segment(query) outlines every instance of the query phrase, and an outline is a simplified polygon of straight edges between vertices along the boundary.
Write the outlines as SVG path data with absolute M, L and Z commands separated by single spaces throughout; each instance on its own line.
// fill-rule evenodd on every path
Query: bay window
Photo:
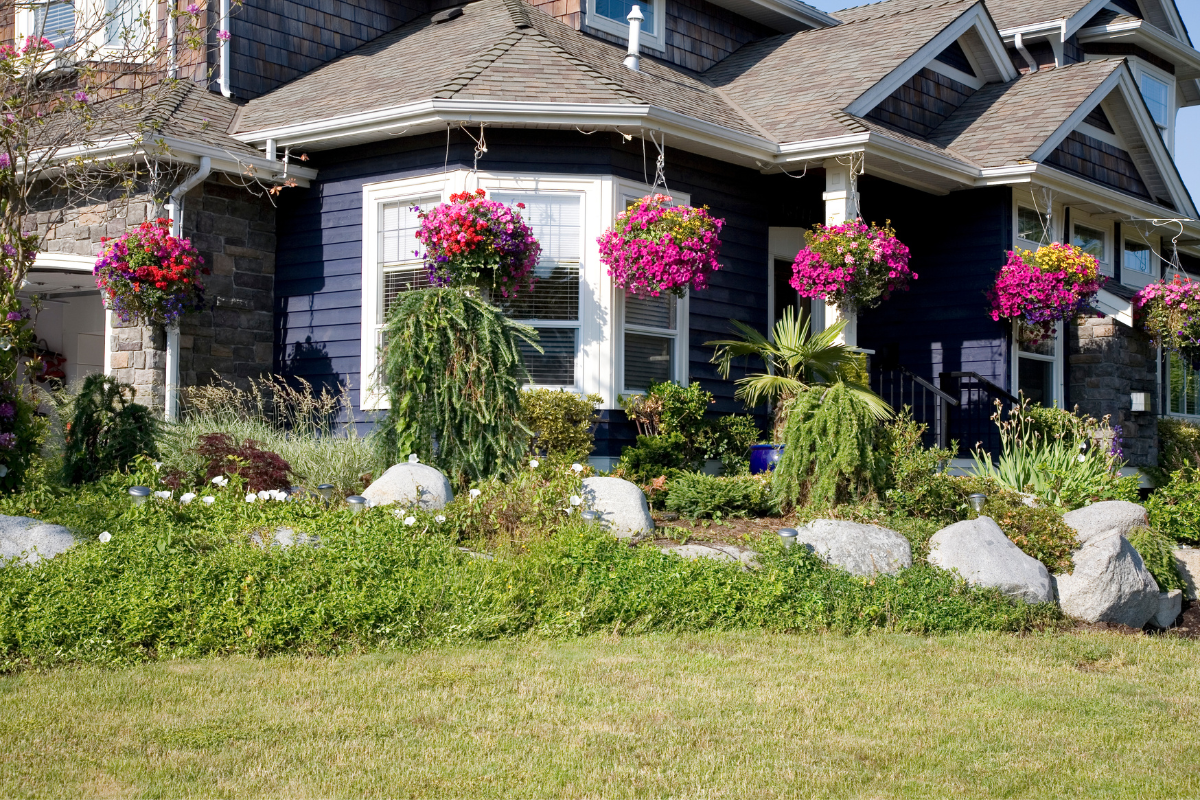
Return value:
M 1025 249 L 1035 250 L 1041 246 L 1050 245 L 1052 238 L 1049 229 L 1049 219 L 1035 209 L 1023 206 L 1018 206 L 1017 219 L 1017 238 L 1023 241 L 1018 244 L 1023 244 Z

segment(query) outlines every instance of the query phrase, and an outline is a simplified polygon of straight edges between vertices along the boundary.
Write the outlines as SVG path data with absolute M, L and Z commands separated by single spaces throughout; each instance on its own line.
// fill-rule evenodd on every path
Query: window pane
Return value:
M 1105 232 L 1082 225 L 1074 225 L 1074 240 L 1073 244 L 1094 257 L 1099 261 L 1105 261 Z
M 496 296 L 491 299 L 512 319 L 579 320 L 580 269 L 578 263 L 566 263 L 542 262 L 552 268 L 548 275 L 539 277 L 532 292 L 524 292 L 512 299 Z
M 520 345 L 525 364 L 530 374 L 531 383 L 539 385 L 560 386 L 575 386 L 574 374 L 577 330 L 573 328 L 538 328 L 539 342 L 544 352 L 540 355 L 531 347 L 525 344 Z
M 1017 328 L 1016 337 L 1018 348 L 1021 352 L 1033 353 L 1045 356 L 1053 356 L 1055 352 L 1055 338 L 1047 338 L 1037 339 L 1037 329 L 1017 321 Z
M 1026 399 L 1045 406 L 1052 406 L 1054 402 L 1053 379 L 1053 362 L 1018 357 L 1018 387 Z
M 652 383 L 671 380 L 674 375 L 674 338 L 662 337 L 626 332 L 624 342 L 624 390 L 647 390 Z
M 1176 353 L 1170 353 L 1169 360 L 1170 396 L 1169 400 L 1170 412 L 1184 414 L 1200 414 L 1200 377 L 1195 369 L 1185 364 Z
M 627 23 L 627 17 L 635 3 L 631 0 L 596 0 L 596 10 L 599 15 L 623 23 Z M 638 4 L 645 19 L 642 23 L 641 30 L 650 32 L 654 32 L 653 2 L 642 2 Z
M 430 288 L 430 283 L 427 270 L 423 267 L 386 271 L 383 275 L 383 283 L 381 295 L 381 323 L 386 321 L 387 316 L 401 293 L 418 289 Z
M 490 196 L 492 200 L 512 205 L 519 202 L 525 204 L 525 209 L 517 209 L 522 217 L 531 228 L 541 247 L 541 260 L 536 270 L 539 278 L 548 277 L 554 270 L 555 261 L 580 261 L 581 217 L 581 196 L 577 194 L 532 194 L 493 192 Z
M 1018 237 L 1042 245 L 1049 245 L 1051 240 L 1048 234 L 1045 217 L 1033 209 L 1018 207 Z
M 1122 264 L 1123 269 L 1146 274 L 1152 274 L 1153 266 L 1150 246 L 1127 240 L 1124 246 L 1124 256 Z
M 105 0 L 105 44 L 111 46 L 139 46 L 144 42 L 148 29 L 145 16 L 147 9 L 145 0 Z
M 674 295 L 664 295 L 657 297 L 642 297 L 626 296 L 625 303 L 625 324 L 656 328 L 666 330 L 676 330 L 676 317 L 678 302 Z
M 1141 93 L 1154 121 L 1160 126 L 1164 127 L 1168 126 L 1169 103 L 1168 94 L 1169 90 L 1166 83 L 1148 75 L 1142 75 L 1140 83 Z
M 380 264 L 392 264 L 418 260 L 421 246 L 415 235 L 420 223 L 418 215 L 414 207 L 427 211 L 439 204 L 441 200 L 440 195 L 430 195 L 422 197 L 407 199 L 381 204 L 379 228 L 380 232 L 379 253 Z
M 74 2 L 50 2 L 34 8 L 34 18 L 35 30 L 57 47 L 61 47 L 72 43 L 75 23 Z

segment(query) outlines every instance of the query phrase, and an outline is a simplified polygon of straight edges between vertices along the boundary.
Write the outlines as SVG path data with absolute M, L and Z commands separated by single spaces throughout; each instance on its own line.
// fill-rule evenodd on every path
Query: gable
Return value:
M 925 67 L 868 113 L 865 117 L 921 136 L 927 136 L 965 102 L 976 89 Z
M 1148 200 L 1152 198 L 1129 153 L 1118 147 L 1077 130 L 1071 132 L 1055 150 L 1043 162 L 1058 167 L 1079 176 Z

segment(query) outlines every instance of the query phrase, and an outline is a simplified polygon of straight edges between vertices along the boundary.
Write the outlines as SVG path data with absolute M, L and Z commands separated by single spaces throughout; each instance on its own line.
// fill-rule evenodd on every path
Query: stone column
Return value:
M 840 162 L 836 159 L 827 159 L 824 163 L 826 178 L 826 190 L 822 196 L 825 203 L 825 224 L 836 225 L 858 218 L 858 199 L 853 187 L 851 166 Z M 847 322 L 839 341 L 851 346 L 857 346 L 857 315 L 835 304 L 826 303 L 824 320 L 826 329 L 844 318 Z
M 112 337 L 110 342 L 112 375 L 121 383 L 132 385 L 135 391 L 134 400 L 160 414 L 164 411 L 165 404 L 165 378 L 166 344 L 165 330 L 160 326 L 142 326 L 124 323 L 114 316 L 111 329 Z

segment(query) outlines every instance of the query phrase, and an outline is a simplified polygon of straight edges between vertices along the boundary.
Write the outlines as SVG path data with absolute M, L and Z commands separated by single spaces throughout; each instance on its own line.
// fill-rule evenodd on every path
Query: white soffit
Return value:
M 793 0 L 709 0 L 715 5 L 722 7 L 781 32 L 790 32 L 814 28 L 832 27 L 841 24 L 839 20 L 807 4 Z

